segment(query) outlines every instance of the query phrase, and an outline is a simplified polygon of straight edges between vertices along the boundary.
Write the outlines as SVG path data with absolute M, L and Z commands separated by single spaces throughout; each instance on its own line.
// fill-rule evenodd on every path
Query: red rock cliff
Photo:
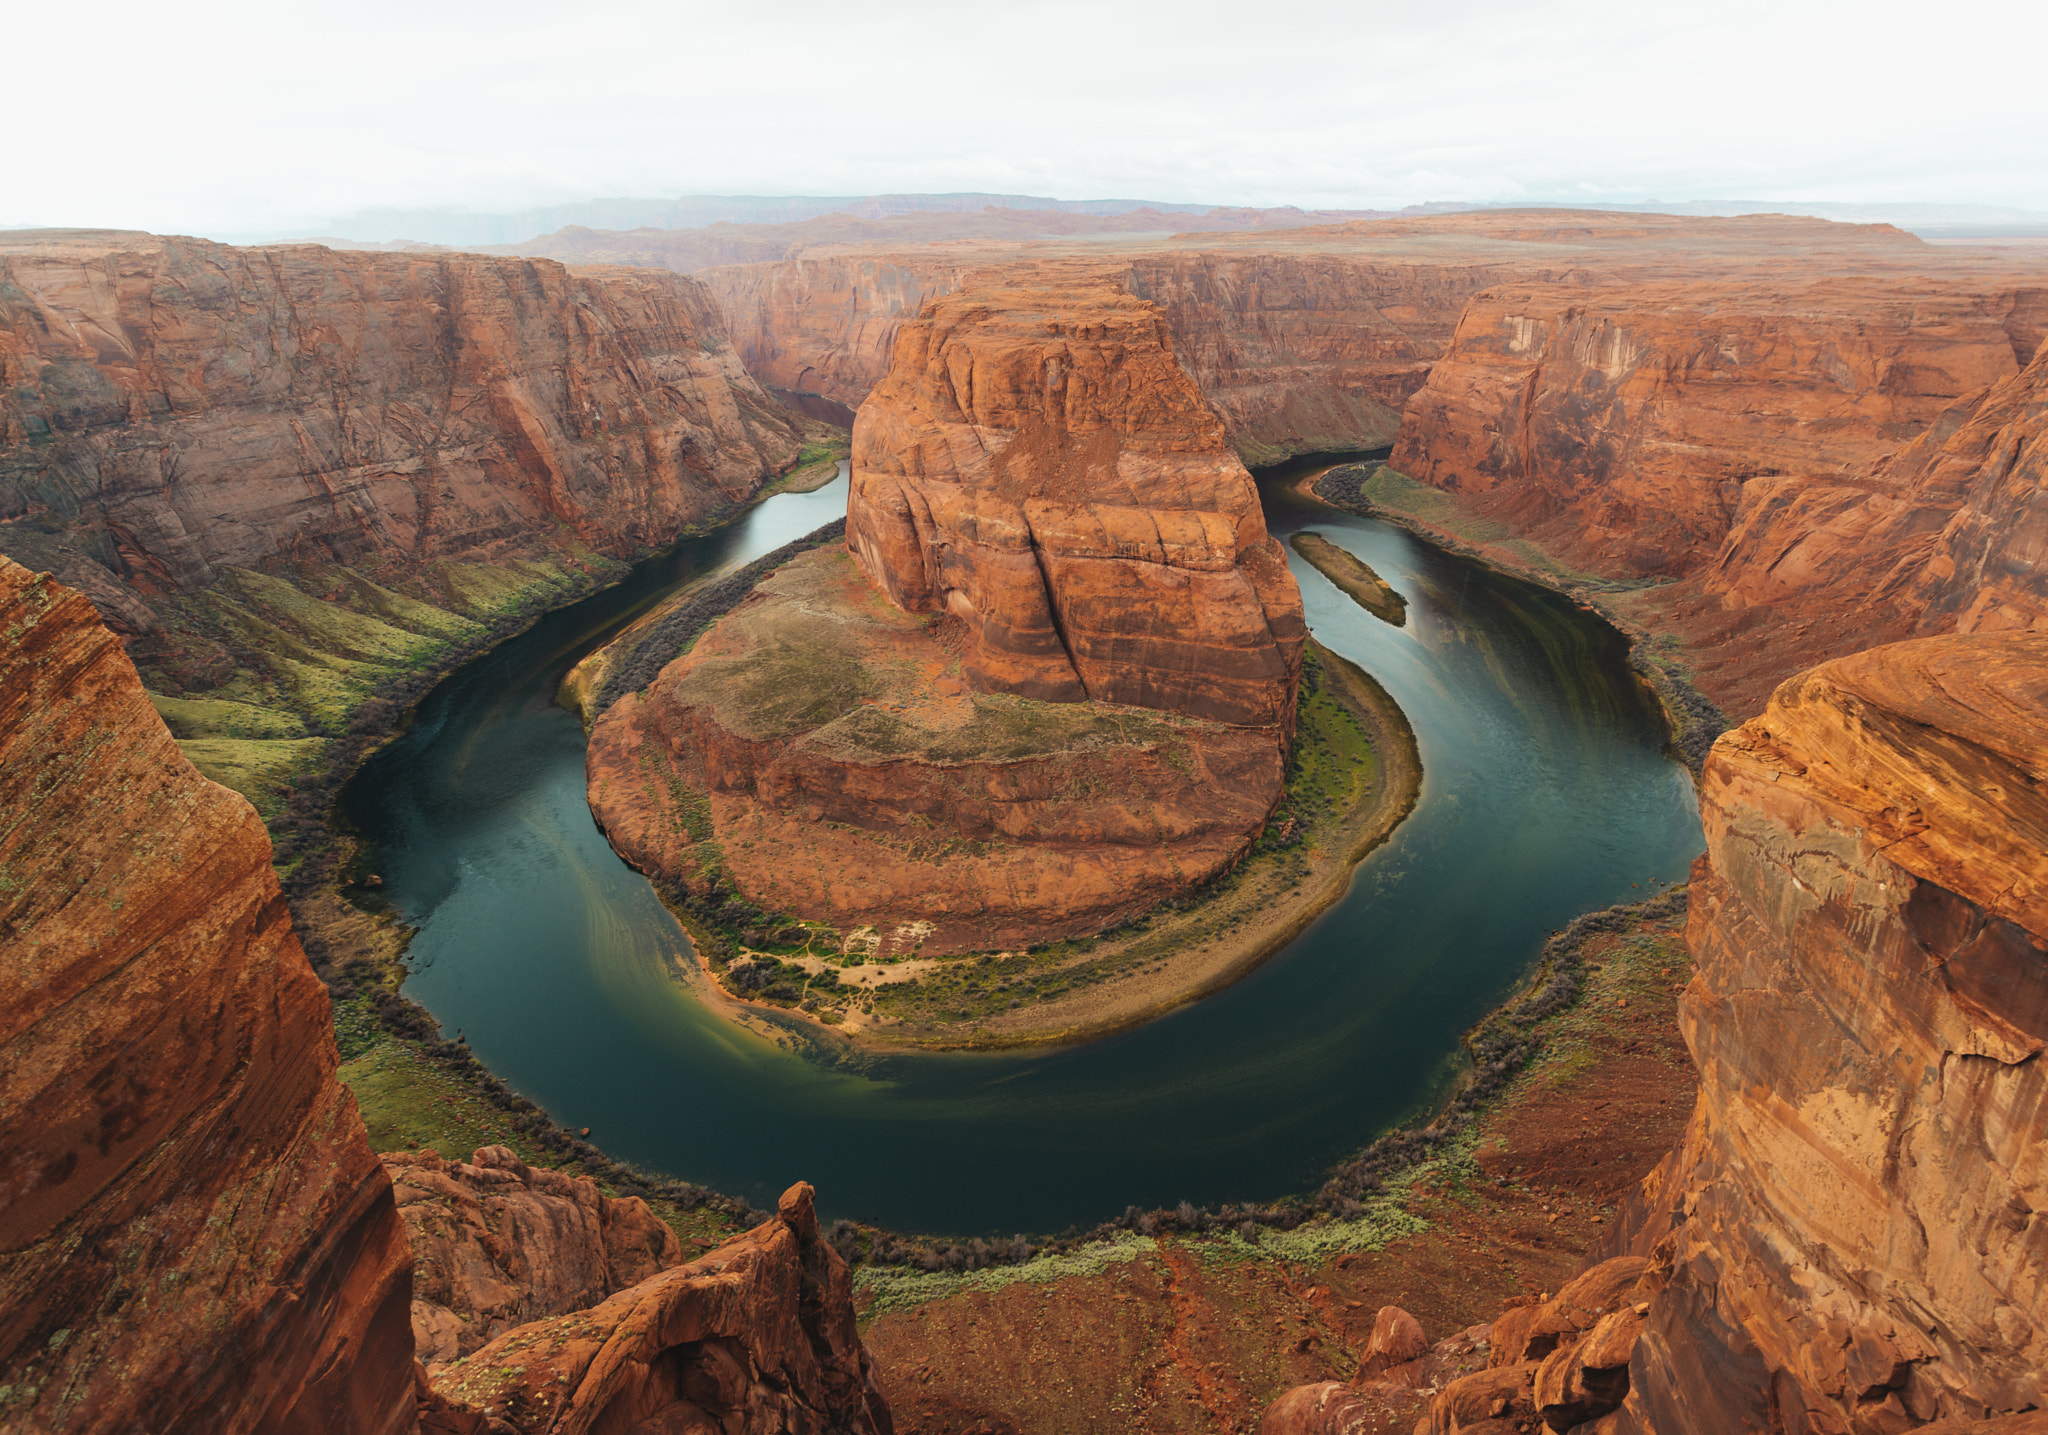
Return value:
M 1419 263 L 1398 256 L 1316 251 L 1309 241 L 1302 252 L 1145 252 L 1042 259 L 1030 252 L 880 253 L 836 249 L 794 256 L 784 262 L 706 270 L 700 276 L 717 297 L 751 373 L 775 387 L 818 394 L 856 408 L 888 372 L 898 333 L 927 300 L 971 288 L 1037 283 L 1047 271 L 1085 272 L 1160 306 L 1181 362 L 1222 417 L 1232 446 L 1248 462 L 1271 462 L 1292 453 L 1377 446 L 1393 438 L 1401 407 L 1448 342 L 1460 311 L 1472 292 L 1515 271 L 1490 258 Z
M 2040 1407 L 2048 1354 L 2048 1072 L 2048 634 L 2008 633 L 1903 642 L 1833 662 L 1785 684 L 1762 716 L 1722 738 L 1705 767 L 1701 799 L 1709 852 L 1695 870 L 1689 938 L 1698 965 L 1680 1012 L 1701 1076 L 1701 1098 L 1683 1145 L 1643 1187 L 1651 1217 L 1634 1238 L 1661 1271 L 1617 1430 L 1898 1431 L 1937 1418 Z
M 1255 485 L 1227 444 L 1223 426 L 1178 363 L 1163 318 L 1154 306 L 1106 286 L 1074 290 L 978 290 L 933 301 L 899 333 L 892 369 L 862 407 L 855 431 L 847 542 L 876 584 L 904 611 L 956 616 L 968 632 L 965 669 L 976 688 L 1056 701 L 1092 699 L 1290 731 L 1305 632 L 1298 591 L 1278 546 L 1266 533 Z
M 352 1099 L 336 1078 L 328 998 L 301 951 L 270 864 L 271 845 L 251 807 L 203 778 L 183 759 L 114 638 L 82 596 L 0 558 L 0 886 L 0 955 L 9 995 L 0 1023 L 0 1387 L 0 1421 L 10 1429 L 396 1432 L 410 1427 L 414 1408 L 409 1255 L 387 1177 L 371 1153 Z
M 1833 279 L 1804 283 L 1775 277 L 1610 287 L 1500 286 L 1473 300 L 1448 351 L 1409 406 L 1391 465 L 1407 475 L 1465 496 L 1583 566 L 1614 575 L 1687 573 L 1709 560 L 1752 505 L 1867 467 L 1917 434 L 1956 400 L 2016 371 L 2014 345 L 2005 328 L 2015 298 L 1939 284 Z
M 191 239 L 86 231 L 10 234 L 0 246 L 0 520 L 38 520 L 146 592 L 205 586 L 220 566 L 283 560 L 378 567 L 438 558 L 540 553 L 573 539 L 618 556 L 659 544 L 751 493 L 794 460 L 799 444 L 792 418 L 745 374 L 708 292 L 694 280 L 652 269 L 565 269 L 553 261 L 331 251 L 313 245 L 245 250 Z

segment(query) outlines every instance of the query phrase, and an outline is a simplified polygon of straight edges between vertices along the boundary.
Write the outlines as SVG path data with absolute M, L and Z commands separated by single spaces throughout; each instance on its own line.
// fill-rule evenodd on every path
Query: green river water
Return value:
M 565 609 L 451 676 L 423 701 L 410 729 L 366 766 L 342 797 L 402 918 L 417 928 L 406 989 L 506 1081 L 618 1157 L 765 1204 L 796 1178 L 815 1182 L 825 1213 L 938 1234 L 1048 1232 L 1140 1207 L 1261 1200 L 1314 1186 L 1329 1166 L 1439 1097 L 1454 1071 L 1459 1035 L 1526 975 L 1546 934 L 1585 909 L 1638 898 L 1682 877 L 1701 840 L 1689 778 L 1665 753 L 1661 725 L 1614 631 L 1568 599 L 1490 572 L 1381 523 L 1303 505 L 1274 478 L 1261 483 L 1275 536 L 1312 526 L 1369 563 L 1408 599 L 1409 625 L 1397 630 L 1371 617 L 1289 550 L 1315 637 L 1379 677 L 1418 732 L 1426 778 L 1415 812 L 1361 866 L 1348 896 L 1276 958 L 1227 991 L 1124 1035 L 1056 1052 L 838 1061 L 783 1048 L 724 1022 L 681 980 L 688 940 L 644 880 L 610 852 L 583 800 L 583 731 L 551 698 L 568 666 L 676 586 L 747 561 L 844 513 L 844 475 L 819 492 L 772 497 L 731 526 L 642 565 L 626 583 Z

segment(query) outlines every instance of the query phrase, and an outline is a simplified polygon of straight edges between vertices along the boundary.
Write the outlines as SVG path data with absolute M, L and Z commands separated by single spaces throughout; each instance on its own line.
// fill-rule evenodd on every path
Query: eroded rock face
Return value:
M 818 1232 L 810 1185 L 801 1182 L 783 1195 L 777 1217 L 686 1266 L 666 1271 L 587 1311 L 530 1324 L 501 1337 L 448 1371 L 440 1387 L 485 1415 L 493 1432 L 656 1431 L 688 1435 L 738 1429 L 768 1435 L 891 1435 L 892 1421 L 857 1333 L 849 1269 Z
M 1266 533 L 1256 490 L 1217 418 L 1178 363 L 1163 319 L 1154 306 L 1110 289 L 977 291 L 934 301 L 899 333 L 891 371 L 862 407 L 855 430 L 847 542 L 873 580 L 904 612 L 956 617 L 966 630 L 965 673 L 976 688 L 1053 701 L 1093 699 L 1290 732 L 1305 631 L 1298 591 L 1278 546 Z
M 1178 358 L 1222 418 L 1233 449 L 1248 462 L 1270 462 L 1295 453 L 1374 447 L 1392 440 L 1405 402 L 1446 347 L 1466 300 L 1489 283 L 1524 273 L 1494 256 L 1445 255 L 1436 263 L 1353 251 L 1367 247 L 1351 236 L 1333 243 L 1325 236 L 1283 252 L 1139 252 L 1046 260 L 992 250 L 959 254 L 841 250 L 802 253 L 781 262 L 705 270 L 700 276 L 717 297 L 748 367 L 764 383 L 858 407 L 887 375 L 901 328 L 916 319 L 925 301 L 971 289 L 1045 283 L 1052 274 L 1077 275 L 1155 303 L 1166 318 Z
M 434 1373 L 444 1364 L 471 1353 L 515 1325 L 587 1308 L 683 1261 L 682 1245 L 639 1197 L 606 1198 L 591 1178 L 529 1167 L 505 1146 L 491 1146 L 477 1149 L 471 1162 L 451 1162 L 432 1152 L 387 1154 L 380 1159 L 389 1174 L 415 1263 L 411 1317 L 417 1356 Z
M 414 1408 L 409 1255 L 388 1179 L 371 1153 L 352 1099 L 338 1080 L 328 998 L 302 953 L 270 863 L 271 843 L 247 802 L 202 778 L 180 754 L 115 639 L 82 595 L 0 558 L 0 812 L 0 955 L 8 996 L 0 1021 L 0 1337 L 0 1422 L 11 1429 L 397 1432 L 410 1426 Z
M 1588 567 L 1619 576 L 1688 573 L 1711 558 L 1750 505 L 1868 467 L 1912 438 L 1956 400 L 2016 372 L 2014 343 L 2006 328 L 2016 297 L 1923 280 L 1787 282 L 1776 276 L 1660 284 L 1500 286 L 1472 301 L 1427 385 L 1410 401 L 1391 464 L 1406 475 L 1458 493 Z
M 2048 1025 L 2048 634 L 2012 632 L 1903 642 L 1827 664 L 1784 685 L 1762 715 L 1717 743 L 1701 783 L 1708 852 L 1694 872 L 1689 937 L 1698 966 L 1680 1014 L 1702 1076 L 1701 1098 L 1682 1147 L 1647 1182 L 1634 1248 L 1654 1255 L 1661 1285 L 1635 1356 L 1619 1430 L 1886 1430 L 2040 1406 L 2048 1361 L 2047 1082 L 2041 1056 Z
M 61 532 L 74 552 L 147 593 L 204 587 L 220 568 L 286 561 L 380 566 L 591 547 L 621 557 L 660 543 L 755 492 L 764 477 L 788 469 L 800 446 L 793 419 L 744 372 L 710 295 L 695 280 L 651 269 L 565 269 L 553 261 L 333 251 L 310 245 L 247 250 L 191 239 L 84 230 L 10 234 L 0 246 L 0 520 L 31 520 Z

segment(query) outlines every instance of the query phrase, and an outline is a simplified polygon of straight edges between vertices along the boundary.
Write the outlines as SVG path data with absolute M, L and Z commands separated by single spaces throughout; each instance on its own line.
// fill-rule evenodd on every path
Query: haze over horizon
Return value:
M 516 0 L 488 12 L 378 0 L 285 12 L 236 0 L 177 10 L 118 0 L 94 13 L 88 101 L 74 66 L 24 66 L 16 108 L 49 126 L 43 162 L 0 210 L 0 224 L 118 227 L 236 237 L 330 232 L 339 217 L 389 210 L 523 211 L 617 195 L 842 195 L 971 191 L 1202 204 L 1394 209 L 1423 202 L 1720 201 L 1973 204 L 2048 211 L 2032 89 L 1984 76 L 1993 58 L 2048 48 L 2048 8 L 1966 0 L 1934 26 L 1896 2 L 1842 11 L 1810 0 L 1733 0 L 1708 14 L 1650 13 L 1620 0 L 1453 0 L 1427 9 L 1283 0 L 1252 15 L 1211 1 L 1102 10 L 1043 0 L 976 12 L 909 0 L 856 10 L 804 0 L 773 12 L 607 0 L 575 10 Z M 47 6 L 12 21 L 22 55 L 77 51 L 78 20 Z

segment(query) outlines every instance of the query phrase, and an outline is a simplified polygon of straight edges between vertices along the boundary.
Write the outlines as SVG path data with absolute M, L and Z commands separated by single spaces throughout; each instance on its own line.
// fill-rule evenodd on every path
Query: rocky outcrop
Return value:
M 1278 544 L 1267 535 L 1255 486 L 1226 443 L 1223 427 L 1180 366 L 1157 308 L 1106 287 L 1089 290 L 980 290 L 935 301 L 901 331 L 889 375 L 863 405 L 855 430 L 847 541 L 874 582 L 904 612 L 956 618 L 964 631 L 964 673 L 976 688 L 1059 702 L 1087 698 L 1290 732 L 1305 633 L 1298 591 Z
M 894 1426 L 857 1333 L 849 1269 L 818 1231 L 811 1186 L 800 1182 L 782 1196 L 777 1217 L 686 1266 L 669 1270 L 587 1311 L 529 1325 L 503 1336 L 448 1371 L 441 1387 L 484 1416 L 472 1429 L 533 1435 L 587 1431 L 760 1432 L 764 1435 L 889 1435 Z
M 856 429 L 845 551 L 797 558 L 593 727 L 589 760 L 591 806 L 611 841 L 635 866 L 705 896 L 732 882 L 756 909 L 826 922 L 890 955 L 987 951 L 1095 930 L 1192 890 L 1242 857 L 1281 794 L 1306 637 L 1298 590 L 1264 524 L 1254 485 L 1182 369 L 1154 307 L 1109 288 L 1075 291 L 995 290 L 933 301 L 900 335 L 895 368 L 863 407 Z
M 409 1254 L 390 1188 L 336 1068 L 328 998 L 301 950 L 270 865 L 271 843 L 247 803 L 200 777 L 180 754 L 115 639 L 83 596 L 0 558 L 0 938 L 9 995 L 0 1024 L 0 1111 L 0 1423 L 10 1429 L 402 1432 L 414 1410 Z
M 1280 796 L 1306 637 L 1298 590 L 1264 524 L 1254 485 L 1175 357 L 1155 308 L 1110 288 L 1075 291 L 995 290 L 933 301 L 900 335 L 896 367 L 863 407 L 856 433 L 845 552 L 797 558 L 593 727 L 589 761 L 591 805 L 612 843 L 637 867 L 702 894 L 732 882 L 757 909 L 828 922 L 892 955 L 987 950 L 1095 930 L 1193 889 L 1241 858 Z
M 621 557 L 661 543 L 751 496 L 765 477 L 789 468 L 800 449 L 796 421 L 745 373 L 708 292 L 692 279 L 649 269 L 566 269 L 548 260 L 330 251 L 316 246 L 243 249 L 183 238 L 88 231 L 25 231 L 0 242 L 0 522 L 34 525 L 143 593 L 188 591 L 211 584 L 224 568 L 336 563 L 383 571 L 441 559 L 545 554 L 583 546 Z
M 684 1252 L 676 1236 L 638 1197 L 606 1198 L 591 1178 L 529 1167 L 505 1146 L 478 1148 L 471 1162 L 450 1162 L 432 1151 L 383 1155 L 414 1261 L 411 1316 L 417 1356 L 432 1372 L 510 1329 L 530 1321 L 582 1310 L 682 1262 Z
M 1700 1097 L 1681 1144 L 1629 1199 L 1604 1257 L 1547 1301 L 1511 1306 L 1485 1333 L 1486 1369 L 1448 1382 L 1429 1404 L 1430 1434 L 1536 1428 L 1587 1435 L 1868 1435 L 1922 1428 L 2019 1434 L 2041 1428 L 2048 1354 L 2048 1163 L 2048 1075 L 2048 633 L 2011 631 L 1906 641 L 1829 663 L 1783 685 L 1763 714 L 1717 742 L 1700 783 L 1707 851 L 1692 874 L 1688 937 L 1696 967 L 1679 1012 L 1700 1076 Z M 1355 1383 L 1293 1391 L 1268 1412 L 1265 1435 L 1394 1429 L 1348 1413 L 1379 1408 L 1370 1353 Z

